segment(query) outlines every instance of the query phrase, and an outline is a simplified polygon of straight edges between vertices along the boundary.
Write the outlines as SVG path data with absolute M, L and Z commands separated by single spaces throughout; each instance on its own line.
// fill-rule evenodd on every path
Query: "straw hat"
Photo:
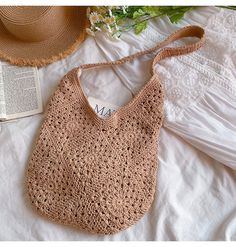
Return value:
M 13 64 L 21 66 L 43 66 L 63 58 L 73 52 L 78 45 L 84 40 L 86 31 L 85 31 L 87 23 L 86 12 L 86 7 L 82 7 L 42 6 L 2 6 L 0 9 L 0 59 L 3 59 Z

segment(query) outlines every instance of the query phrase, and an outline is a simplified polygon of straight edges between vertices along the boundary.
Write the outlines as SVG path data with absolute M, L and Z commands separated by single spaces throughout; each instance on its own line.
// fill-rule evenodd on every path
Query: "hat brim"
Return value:
M 0 20 L 0 58 L 11 63 L 12 64 L 20 66 L 35 66 L 40 67 L 44 66 L 61 59 L 72 53 L 84 40 L 86 36 L 86 27 L 88 24 L 86 16 L 86 7 L 68 7 L 71 12 L 70 17 L 67 24 L 61 31 L 51 38 L 44 41 L 36 42 L 28 42 L 20 40 L 16 38 L 6 30 L 2 22 Z

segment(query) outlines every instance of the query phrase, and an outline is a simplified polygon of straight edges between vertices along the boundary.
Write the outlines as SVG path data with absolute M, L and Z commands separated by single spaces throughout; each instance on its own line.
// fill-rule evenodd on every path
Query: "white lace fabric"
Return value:
M 157 68 L 166 87 L 166 117 L 165 126 L 173 131 L 185 139 L 193 145 L 210 156 L 231 168 L 236 169 L 236 85 L 236 79 L 235 75 L 236 67 L 236 59 L 235 55 L 236 49 L 236 31 L 235 27 L 236 19 L 236 14 L 235 12 L 222 9 L 217 16 L 210 18 L 205 28 L 207 40 L 205 47 L 193 54 L 165 61 Z
M 157 69 L 165 85 L 166 93 L 165 110 L 166 116 L 164 126 L 170 129 L 190 143 L 213 158 L 230 167 L 236 170 L 236 137 L 234 138 L 236 131 L 236 82 L 232 74 L 229 69 L 214 63 L 198 52 L 193 56 L 189 56 L 167 60 L 160 65 Z

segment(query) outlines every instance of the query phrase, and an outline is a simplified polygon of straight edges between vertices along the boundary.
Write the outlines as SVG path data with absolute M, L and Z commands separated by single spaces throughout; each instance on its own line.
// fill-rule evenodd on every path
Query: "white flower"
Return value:
M 113 15 L 112 17 L 108 17 L 104 18 L 103 22 L 104 20 L 104 24 L 105 22 L 107 25 L 111 25 L 115 23 L 115 18 Z
M 93 25 L 98 22 L 101 21 L 102 16 L 100 15 L 96 12 L 93 12 L 89 14 L 89 18 L 91 25 Z
M 89 35 L 94 36 L 95 36 L 95 32 L 90 29 L 91 28 L 86 28 L 86 31 Z

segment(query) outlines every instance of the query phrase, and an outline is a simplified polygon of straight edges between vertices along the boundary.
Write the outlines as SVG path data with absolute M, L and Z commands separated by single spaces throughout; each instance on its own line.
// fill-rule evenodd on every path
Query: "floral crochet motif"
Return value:
M 79 70 L 97 66 L 107 66 L 113 64 L 120 64 L 150 51 L 150 50 L 113 62 L 102 64 L 87 64 L 74 69 L 64 76 L 49 103 L 46 116 L 29 163 L 27 181 L 30 200 L 38 212 L 52 220 L 60 223 L 73 226 L 94 233 L 111 234 L 127 228 L 139 220 L 150 207 L 154 197 L 156 184 L 156 176 L 158 165 L 157 155 L 158 147 L 157 142 L 163 120 L 163 104 L 164 96 L 162 83 L 154 72 L 151 78 L 138 94 L 127 104 L 105 119 L 99 117 L 90 106 L 83 92 L 78 74 Z M 204 41 L 204 32 L 201 28 L 194 26 L 184 28 L 164 41 L 163 46 L 182 35 L 195 35 L 200 39 L 197 43 L 180 49 L 165 49 L 155 57 L 153 65 L 164 57 L 189 53 L 201 47 Z M 171 95 L 178 98 L 181 92 L 177 90 L 172 90 Z M 195 82 L 191 81 L 186 87 L 192 86 Z

